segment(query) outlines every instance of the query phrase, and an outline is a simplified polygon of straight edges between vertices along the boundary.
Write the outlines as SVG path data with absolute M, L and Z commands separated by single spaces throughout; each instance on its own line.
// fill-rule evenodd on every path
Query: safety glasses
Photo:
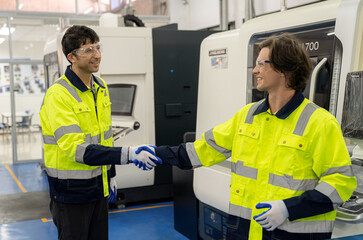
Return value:
M 72 51 L 73 54 L 79 56 L 92 56 L 96 55 L 97 51 L 101 54 L 103 51 L 103 49 L 102 44 L 96 44 L 98 45 L 93 45 L 86 48 L 79 48 Z
M 270 61 L 268 60 L 256 60 L 256 65 L 255 66 L 260 69 L 261 68 L 265 66 L 265 63 L 270 63 Z

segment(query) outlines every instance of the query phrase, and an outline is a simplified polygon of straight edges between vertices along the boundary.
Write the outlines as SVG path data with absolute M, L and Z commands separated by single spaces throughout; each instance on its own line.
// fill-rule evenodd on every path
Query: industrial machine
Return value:
M 153 29 L 154 82 L 155 108 L 155 128 L 156 142 L 157 146 L 164 145 L 174 146 L 187 141 L 194 141 L 195 137 L 197 105 L 199 58 L 200 44 L 204 38 L 216 32 L 210 31 L 183 31 L 177 30 L 176 24 L 171 24 L 163 27 Z M 172 172 L 174 211 L 174 228 L 181 233 L 190 239 L 197 235 L 197 201 L 193 192 L 193 170 L 182 170 L 177 167 L 173 167 Z M 161 175 L 161 172 L 171 175 L 171 166 L 161 165 L 155 169 L 156 173 Z
M 246 22 L 240 29 L 214 34 L 204 40 L 201 47 L 197 116 L 197 124 L 196 137 L 201 139 L 202 133 L 228 120 L 241 108 L 247 104 L 265 97 L 264 93 L 258 92 L 252 72 L 258 53 L 257 45 L 270 35 L 281 32 L 289 32 L 295 34 L 303 43 L 309 53 L 314 69 L 304 95 L 315 103 L 331 112 L 341 124 L 343 113 L 343 105 L 348 72 L 363 70 L 363 0 L 328 0 L 280 12 L 257 17 Z M 229 189 L 231 168 L 230 159 L 211 167 L 194 169 L 194 192 L 199 201 L 199 235 L 204 239 L 223 239 L 226 232 L 226 224 L 229 202 Z M 360 219 L 363 215 L 348 218 L 347 215 L 340 214 L 347 205 L 342 207 L 339 212 L 332 237 L 338 237 L 359 234 L 363 233 L 363 223 Z M 363 156 L 359 156 L 353 161 L 356 177 L 361 179 Z M 362 180 L 353 198 L 348 204 L 356 206 L 361 203 Z M 355 96 L 357 101 L 362 102 L 363 96 L 361 92 Z M 362 116 L 356 120 L 362 127 Z M 356 147 L 353 152 L 353 157 L 356 151 L 360 148 Z
M 359 71 L 349 72 L 346 77 L 346 82 L 344 100 L 342 119 L 341 125 L 344 137 L 352 141 L 355 145 L 352 151 L 351 157 L 352 161 L 353 172 L 357 179 L 358 185 L 351 198 L 340 207 L 337 213 L 337 220 L 335 226 L 335 235 L 347 235 L 348 232 L 351 235 L 362 234 L 363 210 L 363 114 L 363 69 L 361 66 Z

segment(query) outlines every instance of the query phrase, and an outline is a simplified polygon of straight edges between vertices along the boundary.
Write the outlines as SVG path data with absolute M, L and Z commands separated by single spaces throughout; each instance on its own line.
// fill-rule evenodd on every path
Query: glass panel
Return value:
M 12 20 L 11 25 L 13 30 L 12 37 L 12 51 L 14 59 L 29 60 L 29 59 L 36 60 L 43 60 L 43 51 L 45 43 L 49 37 L 56 33 L 59 29 L 58 25 L 57 20 L 37 19 L 17 18 Z
M 83 14 L 96 13 L 101 13 L 110 11 L 116 13 L 121 13 L 122 9 L 126 7 L 131 2 L 132 7 L 135 11 L 135 15 L 168 15 L 168 9 L 167 0 L 78 0 L 78 5 L 79 13 Z
M 135 10 L 136 10 L 135 15 L 168 15 L 168 9 L 167 0 L 136 0 L 132 2 L 132 5 Z
M 23 0 L 19 0 L 19 10 L 24 11 L 30 11 L 51 12 L 68 12 L 75 13 L 76 9 L 75 8 L 75 0 L 39 0 L 35 1 Z
M 14 64 L 14 76 L 15 104 L 16 116 L 17 138 L 18 161 L 27 160 L 37 160 L 42 158 L 42 144 L 40 128 L 39 110 L 45 93 L 44 72 L 43 64 Z
M 8 60 L 10 58 L 9 53 L 9 44 L 8 40 L 9 30 L 7 26 L 7 19 L 5 18 L 0 18 L 0 60 L 4 60 L 4 59 Z M 11 78 L 8 75 L 9 79 Z
M 10 116 L 11 107 L 10 102 L 10 71 L 9 73 L 10 66 L 8 61 L 9 59 L 9 47 L 8 36 L 2 33 L 0 36 L 0 59 L 4 61 L 0 65 L 0 164 L 12 164 L 13 155 L 12 154 L 12 138 L 10 126 L 11 119 Z M 2 26 L 7 23 L 7 19 L 0 18 L 0 25 Z
M 34 19 L 16 18 L 12 20 L 11 25 L 15 30 L 12 35 L 12 51 L 14 61 L 21 60 L 21 63 L 13 63 L 13 76 L 15 96 L 15 106 L 16 122 L 12 125 L 16 126 L 17 140 L 17 153 L 18 161 L 39 161 L 42 157 L 42 137 L 40 127 L 39 111 L 45 92 L 45 85 L 43 59 L 45 43 L 49 37 L 55 35 L 58 31 L 58 25 L 48 19 Z
M 16 10 L 16 0 L 1 0 L 0 6 L 0 10 Z
M 78 11 L 80 14 L 99 13 L 108 12 L 109 10 L 110 0 L 78 0 Z

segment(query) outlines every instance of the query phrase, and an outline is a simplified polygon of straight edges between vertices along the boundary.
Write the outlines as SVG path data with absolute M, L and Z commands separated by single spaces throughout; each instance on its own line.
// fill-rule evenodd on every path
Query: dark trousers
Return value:
M 50 205 L 50 210 L 53 217 L 54 224 L 56 225 L 58 232 L 58 240 L 108 240 L 108 199 L 104 197 L 94 202 L 82 204 L 75 204 L 61 203 L 51 200 Z
M 263 236 L 262 240 L 323 240 L 331 238 L 331 233 L 290 233 L 282 230 L 276 229 L 273 231 L 267 231 L 263 228 Z M 227 230 L 227 234 L 226 239 L 229 240 L 248 240 L 249 233 L 250 221 L 242 218 L 231 215 L 228 216 Z

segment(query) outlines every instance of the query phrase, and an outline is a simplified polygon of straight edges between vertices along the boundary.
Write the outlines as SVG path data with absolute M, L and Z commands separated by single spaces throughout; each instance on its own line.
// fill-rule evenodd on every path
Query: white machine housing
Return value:
M 152 32 L 150 28 L 105 27 L 94 28 L 99 35 L 104 48 L 99 73 L 100 77 L 104 79 L 108 85 L 115 84 L 132 84 L 136 85 L 136 94 L 134 102 L 132 116 L 112 116 L 112 122 L 113 126 L 128 127 L 132 129 L 135 121 L 140 122 L 140 128 L 124 136 L 115 141 L 115 146 L 135 146 L 143 144 L 150 144 L 155 145 L 155 132 L 154 99 L 153 66 L 152 43 Z M 150 171 L 142 171 L 132 164 L 128 165 L 116 165 L 116 179 L 118 188 L 125 188 L 147 186 L 154 184 L 154 169 Z
M 240 109 L 251 101 L 251 88 L 248 81 L 253 72 L 248 66 L 248 61 L 252 58 L 250 48 L 250 41 L 255 35 L 273 32 L 283 32 L 293 28 L 302 28 L 309 25 L 335 21 L 335 36 L 341 41 L 343 50 L 337 95 L 334 100 L 336 105 L 336 118 L 340 123 L 342 116 L 342 111 L 345 87 L 345 80 L 347 73 L 354 70 L 363 69 L 363 0 L 328 0 L 285 11 L 262 16 L 250 20 L 243 24 L 240 29 L 214 34 L 204 39 L 201 46 L 199 80 L 196 138 L 200 138 L 204 132 L 228 120 Z M 195 168 L 193 185 L 195 195 L 201 202 L 228 213 L 229 201 L 229 186 L 231 178 L 230 160 L 210 167 Z M 215 68 L 213 61 L 217 54 L 224 62 L 224 67 Z M 335 235 L 343 235 L 339 233 Z

